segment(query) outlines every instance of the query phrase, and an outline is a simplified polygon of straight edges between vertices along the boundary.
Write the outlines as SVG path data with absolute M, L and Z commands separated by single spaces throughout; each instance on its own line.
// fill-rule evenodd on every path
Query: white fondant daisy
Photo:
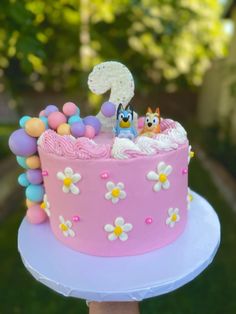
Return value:
M 174 227 L 175 223 L 179 221 L 180 220 L 179 209 L 177 208 L 169 208 L 168 211 L 168 216 L 166 220 L 166 224 L 170 226 L 168 227 Z
M 188 188 L 187 199 L 187 208 L 188 210 L 192 207 L 190 206 L 193 199 L 193 194 L 192 196 L 190 188 Z
M 128 239 L 128 235 L 127 232 L 131 231 L 133 227 L 131 223 L 125 223 L 125 221 L 123 217 L 117 217 L 115 220 L 114 225 L 110 224 L 106 224 L 104 227 L 104 230 L 109 233 L 108 238 L 111 241 L 113 241 L 117 239 L 118 237 L 121 241 L 125 241 Z
M 43 201 L 40 206 L 46 213 L 48 216 L 49 218 L 51 214 L 50 209 L 50 204 L 49 202 L 46 194 L 44 194 Z
M 193 146 L 189 145 L 188 156 L 188 163 L 189 165 L 190 161 L 194 156 L 195 155 L 193 151 L 192 152 L 192 147 Z
M 163 162 L 159 162 L 157 166 L 157 171 L 150 171 L 147 175 L 147 179 L 152 181 L 156 181 L 156 182 L 153 187 L 153 190 L 156 192 L 161 190 L 162 189 L 169 189 L 170 185 L 170 183 L 168 179 L 168 177 L 172 171 L 172 166 L 170 165 L 168 165 Z
M 122 199 L 121 200 L 126 198 L 126 192 L 124 190 L 124 184 L 120 182 L 118 184 L 112 183 L 114 182 L 108 181 L 106 185 L 108 191 L 105 195 L 105 197 L 107 200 L 111 200 L 113 204 L 117 203 L 120 199 Z
M 72 222 L 69 220 L 65 220 L 63 216 L 59 216 L 60 224 L 59 223 L 59 228 L 60 228 L 62 232 L 65 237 L 73 237 L 75 236 L 75 232 L 73 231 L 71 227 L 72 227 Z
M 62 189 L 64 193 L 68 193 L 70 192 L 74 194 L 79 194 L 80 192 L 79 188 L 74 184 L 81 180 L 81 175 L 78 173 L 74 173 L 72 169 L 70 167 L 66 167 L 64 170 L 64 172 L 59 172 L 57 173 L 57 177 L 58 179 L 63 181 L 63 184 Z

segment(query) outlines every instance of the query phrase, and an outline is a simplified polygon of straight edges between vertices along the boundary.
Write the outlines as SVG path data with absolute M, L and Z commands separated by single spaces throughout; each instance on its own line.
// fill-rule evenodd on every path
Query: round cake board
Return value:
M 184 233 L 173 243 L 163 248 L 141 255 L 125 257 L 96 257 L 80 253 L 66 247 L 57 240 L 52 233 L 49 224 L 33 225 L 29 223 L 24 219 L 19 229 L 18 240 L 18 248 L 25 266 L 36 279 L 45 285 L 63 295 L 95 301 L 138 301 L 170 292 L 180 287 L 194 279 L 212 262 L 220 243 L 220 224 L 216 213 L 209 203 L 201 196 L 192 191 L 193 199 L 189 213 L 189 219 Z

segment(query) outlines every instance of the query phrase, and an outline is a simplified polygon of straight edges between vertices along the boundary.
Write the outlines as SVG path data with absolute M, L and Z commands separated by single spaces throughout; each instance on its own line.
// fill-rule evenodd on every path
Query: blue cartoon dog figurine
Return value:
M 133 121 L 133 107 L 130 105 L 128 105 L 124 108 L 122 104 L 119 104 L 117 111 L 116 121 L 116 125 L 114 129 L 114 132 L 117 137 L 122 138 L 127 138 L 131 140 L 133 140 L 138 134 Z

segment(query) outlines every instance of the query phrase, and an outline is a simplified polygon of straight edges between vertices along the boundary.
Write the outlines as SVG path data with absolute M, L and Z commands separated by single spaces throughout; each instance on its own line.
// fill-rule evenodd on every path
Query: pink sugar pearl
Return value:
M 151 217 L 147 217 L 145 220 L 145 223 L 149 225 L 150 224 L 154 221 L 153 220 Z
M 55 130 L 60 126 L 58 125 L 60 125 L 67 122 L 67 120 L 64 114 L 60 112 L 53 112 L 49 114 L 48 119 L 48 123 L 50 127 L 51 128 Z
M 43 222 L 47 219 L 47 215 L 45 211 L 41 208 L 39 204 L 35 204 L 37 205 L 34 205 L 29 208 L 28 209 L 26 215 L 28 221 L 32 224 L 39 224 Z
M 90 139 L 93 139 L 95 136 L 96 131 L 95 131 L 94 127 L 90 126 L 91 125 L 86 125 L 85 128 L 85 134 L 84 136 Z
M 63 113 L 67 116 L 71 116 L 76 114 L 78 110 L 77 106 L 72 102 L 68 102 L 64 104 L 63 107 Z

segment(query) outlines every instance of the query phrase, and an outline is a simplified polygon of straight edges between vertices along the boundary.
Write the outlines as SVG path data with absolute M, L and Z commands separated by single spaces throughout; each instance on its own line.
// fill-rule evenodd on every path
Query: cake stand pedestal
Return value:
M 36 279 L 45 285 L 63 295 L 95 301 L 138 301 L 170 292 L 182 286 L 195 278 L 211 263 L 217 251 L 220 241 L 220 225 L 216 213 L 207 201 L 196 193 L 192 192 L 193 198 L 189 212 L 189 219 L 184 233 L 173 243 L 163 248 L 141 255 L 125 257 L 96 257 L 80 253 L 67 248 L 56 239 L 50 229 L 49 223 L 38 225 L 30 225 L 25 218 L 19 228 L 18 241 L 18 248 L 25 266 Z

